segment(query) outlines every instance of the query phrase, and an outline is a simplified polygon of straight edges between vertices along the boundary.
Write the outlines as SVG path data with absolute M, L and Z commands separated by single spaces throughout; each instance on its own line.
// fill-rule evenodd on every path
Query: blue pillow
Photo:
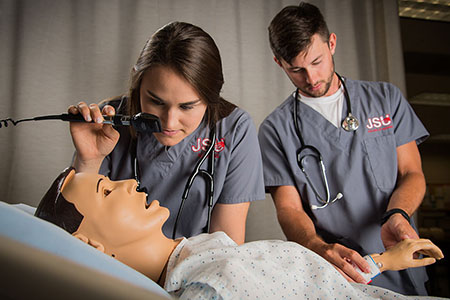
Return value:
M 67 232 L 57 226 L 46 221 L 38 218 L 11 205 L 0 201 L 0 235 L 6 237 L 35 248 L 51 253 L 82 265 L 110 275 L 148 290 L 171 299 L 170 295 L 156 283 L 147 277 L 133 269 L 86 244 L 77 239 Z

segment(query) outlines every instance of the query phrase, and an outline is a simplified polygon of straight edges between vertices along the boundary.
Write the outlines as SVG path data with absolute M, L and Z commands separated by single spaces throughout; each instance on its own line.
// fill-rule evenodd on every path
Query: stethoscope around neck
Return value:
M 297 88 L 295 93 L 293 119 L 296 132 L 301 144 L 301 148 L 297 152 L 297 164 L 305 176 L 307 181 L 314 193 L 316 198 L 320 205 L 315 205 L 311 204 L 310 206 L 313 210 L 325 208 L 330 204 L 342 198 L 343 194 L 339 192 L 332 200 L 331 198 L 330 191 L 324 161 L 323 163 L 323 158 L 319 150 L 315 147 L 311 145 L 307 145 L 304 141 L 298 122 L 298 108 L 300 100 L 299 97 L 299 89 Z M 317 160 L 321 174 L 322 183 L 325 187 L 326 194 L 326 198 L 321 197 L 319 193 L 308 174 L 307 174 L 304 161 L 308 157 L 313 157 Z M 357 118 L 352 115 L 350 99 L 346 86 L 341 76 L 336 73 L 336 74 L 344 89 L 344 94 L 346 101 L 348 112 L 342 123 L 342 128 L 346 131 L 351 132 L 357 130 L 359 126 L 359 122 Z
M 214 195 L 214 185 L 215 163 L 215 158 L 214 151 L 216 143 L 216 129 L 214 125 L 210 129 L 210 145 L 204 154 L 197 162 L 193 170 L 189 176 L 182 194 L 181 202 L 179 208 L 175 221 L 172 234 L 172 239 L 175 239 L 177 227 L 186 201 L 189 195 L 190 190 L 195 179 L 199 175 L 204 177 L 206 184 L 206 198 L 208 209 L 206 232 L 210 232 L 210 226 Z M 144 192 L 148 195 L 147 188 L 142 186 L 140 179 L 140 170 L 137 155 L 137 148 L 136 141 L 134 141 L 134 162 L 133 160 L 134 177 L 137 182 L 137 192 Z M 210 157 L 208 164 L 208 169 L 201 169 L 201 165 Z

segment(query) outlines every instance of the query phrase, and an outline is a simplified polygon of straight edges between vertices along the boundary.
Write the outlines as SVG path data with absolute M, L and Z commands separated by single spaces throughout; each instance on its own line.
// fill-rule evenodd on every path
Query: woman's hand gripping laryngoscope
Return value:
M 78 122 L 70 122 L 70 130 L 73 142 L 76 149 L 76 154 L 73 165 L 77 172 L 81 172 L 98 173 L 101 164 L 104 158 L 113 150 L 119 139 L 119 133 L 114 129 L 112 125 L 106 124 L 102 124 L 103 120 L 103 115 L 110 116 L 115 116 L 115 109 L 109 105 L 105 105 L 101 112 L 98 104 L 92 104 L 88 105 L 84 102 L 81 102 L 76 105 L 72 105 L 68 108 L 68 112 L 72 114 L 81 114 L 87 122 L 94 122 L 97 124 Z

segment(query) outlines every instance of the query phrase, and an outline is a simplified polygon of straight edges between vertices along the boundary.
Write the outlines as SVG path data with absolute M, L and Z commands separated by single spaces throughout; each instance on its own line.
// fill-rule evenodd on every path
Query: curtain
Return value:
M 177 20 L 192 23 L 201 27 L 214 38 L 221 52 L 224 68 L 225 84 L 223 90 L 224 97 L 250 112 L 256 126 L 295 89 L 282 70 L 274 63 L 268 41 L 267 27 L 277 12 L 287 5 L 297 5 L 299 1 L 232 0 L 0 0 L 0 119 L 11 117 L 15 119 L 65 112 L 70 104 L 75 104 L 82 100 L 90 103 L 123 93 L 127 90 L 129 73 L 144 43 L 154 31 L 171 21 Z M 336 70 L 343 75 L 355 79 L 390 81 L 404 90 L 404 75 L 397 0 L 315 0 L 310 2 L 321 8 L 331 32 L 337 33 Z M 67 123 L 56 121 L 42 121 L 0 128 L 0 200 L 11 203 L 25 203 L 36 206 L 56 175 L 71 162 L 73 149 Z M 272 202 L 269 195 L 265 201 L 258 201 L 251 205 L 247 228 L 247 240 L 283 238 Z

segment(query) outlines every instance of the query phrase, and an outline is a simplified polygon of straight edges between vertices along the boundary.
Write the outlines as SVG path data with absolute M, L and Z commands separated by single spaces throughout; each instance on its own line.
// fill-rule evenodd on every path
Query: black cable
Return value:
M 118 114 L 113 116 L 103 116 L 104 119 L 103 124 L 110 124 L 116 126 L 133 126 L 134 129 L 139 132 L 151 133 L 156 132 L 161 132 L 161 125 L 160 121 L 158 117 L 154 115 L 146 113 L 139 113 L 133 116 L 127 116 Z M 0 120 L 0 128 L 2 128 L 2 123 L 4 127 L 8 127 L 8 123 L 12 123 L 15 127 L 18 123 L 29 121 L 55 120 L 59 120 L 73 122 L 86 122 L 84 118 L 81 114 L 72 114 L 64 113 L 57 115 L 49 115 L 39 116 L 31 118 L 20 119 L 16 121 L 11 118 Z

